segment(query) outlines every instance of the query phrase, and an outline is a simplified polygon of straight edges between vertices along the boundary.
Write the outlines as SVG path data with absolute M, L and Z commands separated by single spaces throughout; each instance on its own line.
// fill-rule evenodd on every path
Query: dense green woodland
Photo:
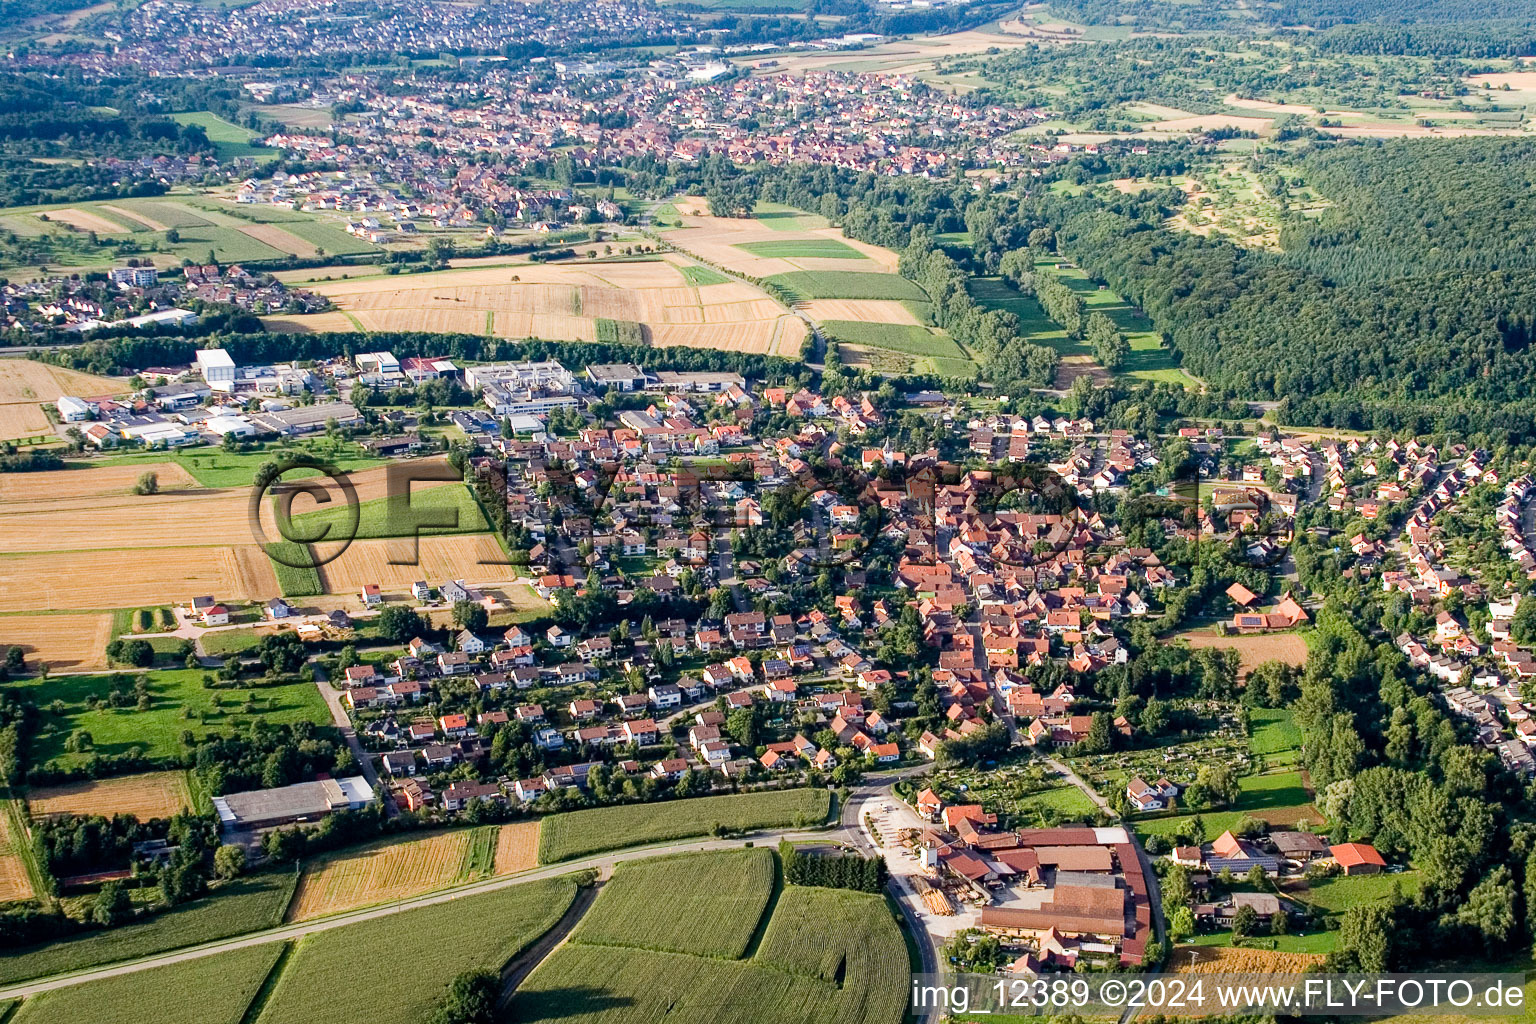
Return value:
M 1312 152 L 1303 162 L 1300 177 L 1334 204 L 1317 219 L 1294 219 L 1282 230 L 1281 243 L 1291 261 L 1340 282 L 1359 284 L 1442 271 L 1536 270 L 1536 249 L 1531 236 L 1536 227 L 1536 140 L 1459 139 L 1455 140 L 1395 140 L 1378 144 L 1337 146 Z
M 1196 113 L 1233 113 L 1223 98 L 1230 95 L 1334 107 L 1405 107 L 1402 96 L 1428 90 L 1455 91 L 1464 75 L 1476 69 L 1456 60 L 1402 57 L 1350 60 L 1321 55 L 1304 44 L 1286 48 L 1230 36 L 1169 39 L 1160 37 L 1068 46 L 1030 46 L 950 61 L 952 70 L 979 70 L 983 80 L 1000 84 L 978 90 L 968 101 L 1006 101 L 1045 107 L 1075 122 L 1086 120 L 1095 129 L 1134 129 L 1135 123 L 1123 113 L 1112 113 L 1112 108 L 1131 102 L 1153 102 Z
M 1147 312 L 1190 371 L 1207 382 L 1219 397 L 1279 401 L 1281 422 L 1517 439 L 1536 437 L 1536 361 L 1530 349 L 1536 314 L 1536 271 L 1515 258 L 1535 219 L 1524 215 L 1528 187 L 1520 174 L 1498 175 L 1492 168 L 1524 157 L 1524 143 L 1449 140 L 1429 147 L 1352 145 L 1316 155 L 1327 181 L 1332 164 L 1359 164 L 1359 179 L 1395 183 L 1358 187 L 1395 212 L 1392 225 L 1377 225 L 1390 245 L 1361 228 L 1358 245 L 1345 234 L 1317 235 L 1295 253 L 1278 256 L 1167 229 L 1163 223 L 1184 201 L 1178 190 L 1063 196 L 1039 186 L 1023 196 L 981 193 L 964 183 L 932 183 L 854 174 L 827 168 L 790 168 L 760 172 L 763 198 L 824 211 L 829 192 L 843 208 L 842 225 L 852 237 L 902 249 L 919 233 L 970 230 L 972 251 L 961 256 L 972 272 L 995 273 L 1007 253 L 1026 246 L 1072 258 Z M 1489 170 L 1455 200 L 1473 223 L 1465 228 L 1439 210 L 1461 162 Z M 1511 268 L 1473 274 L 1450 267 L 1471 265 L 1474 244 L 1507 253 Z M 1390 168 L 1418 153 L 1422 181 L 1401 196 Z M 1103 178 L 1147 171 L 1143 162 L 1089 160 Z M 1328 221 L 1349 224 L 1351 198 L 1346 192 Z M 1349 280 L 1333 280 L 1310 265 L 1350 267 Z M 1055 171 L 1065 179 L 1083 175 L 1069 164 Z
M 1536 13 L 1525 0 L 1447 0 L 1286 0 L 1273 4 L 1241 4 L 1208 0 L 1192 3 L 1170 3 L 1165 0 L 1049 0 L 1049 12 L 1066 20 L 1091 25 L 1132 25 L 1145 31 L 1262 33 L 1314 42 L 1329 52 L 1359 54 L 1420 54 L 1501 57 L 1531 54 L 1536 43 Z

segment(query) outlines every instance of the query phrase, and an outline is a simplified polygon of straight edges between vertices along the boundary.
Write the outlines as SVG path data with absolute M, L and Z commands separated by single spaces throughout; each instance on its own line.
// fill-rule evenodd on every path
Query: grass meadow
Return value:
M 552 815 L 541 820 L 539 861 L 545 865 L 618 848 L 707 835 L 718 825 L 735 831 L 788 826 L 814 827 L 823 822 L 830 810 L 830 796 L 825 790 L 793 789 L 588 809 Z

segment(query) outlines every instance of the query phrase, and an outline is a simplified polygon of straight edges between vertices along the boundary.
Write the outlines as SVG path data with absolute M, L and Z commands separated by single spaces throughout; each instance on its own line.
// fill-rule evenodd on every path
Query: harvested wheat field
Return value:
M 343 312 L 328 312 L 262 317 L 261 321 L 265 330 L 273 332 L 304 333 L 344 333 L 355 332 L 357 328 L 352 319 Z
M 69 208 L 46 211 L 37 215 L 41 218 L 45 216 L 48 221 L 65 224 L 83 231 L 89 231 L 104 234 L 121 234 L 129 232 L 127 228 L 97 214 L 77 208 Z
M 125 382 L 83 373 L 27 359 L 0 358 L 0 441 L 52 433 L 52 427 L 47 417 L 39 406 L 44 403 L 54 403 L 63 394 L 89 398 L 118 394 L 127 390 Z
M 112 614 L 13 615 L 0 616 L 0 649 L 10 646 L 19 646 L 29 662 L 43 662 L 53 670 L 89 670 L 106 668 L 105 648 L 112 638 Z
M 87 780 L 31 789 L 26 799 L 33 820 L 63 814 L 112 816 L 118 814 L 128 814 L 142 821 L 154 818 L 168 818 L 193 805 L 184 772 L 164 771 L 97 780 Z
M 409 842 L 393 842 L 363 851 L 323 859 L 306 869 L 300 880 L 289 911 L 288 921 L 301 921 L 374 904 L 419 895 L 485 874 L 488 866 L 474 863 L 487 852 L 476 848 L 490 835 L 482 836 L 479 829 L 463 829 Z
M 1292 953 L 1259 949 L 1197 946 L 1182 946 L 1175 949 L 1170 959 L 1170 970 L 1175 973 L 1244 973 L 1296 974 L 1305 972 L 1326 960 L 1322 954 Z
M 1273 123 L 1273 119 L 1220 114 L 1185 117 L 1154 122 L 1146 127 L 1145 132 L 1159 134 L 1168 133 L 1201 132 L 1225 128 L 1258 132 L 1266 131 Z
M 806 303 L 801 307 L 807 315 L 818 321 L 853 321 L 857 322 L 920 325 L 921 323 L 908 307 L 898 300 L 817 299 Z
M 97 376 L 28 359 L 14 358 L 0 359 L 0 404 L 53 402 L 63 394 L 89 398 L 126 393 L 129 389 L 126 380 Z
M 680 249 L 704 261 L 753 278 L 760 278 L 801 270 L 856 272 L 895 272 L 897 255 L 889 250 L 845 237 L 838 228 L 821 228 L 798 231 L 779 230 L 753 218 L 719 218 L 708 215 L 706 201 L 697 197 L 686 197 L 673 203 L 681 215 L 682 227 L 668 232 L 666 238 Z M 739 246 L 762 242 L 782 247 L 798 240 L 809 241 L 823 239 L 835 240 L 856 251 L 861 258 L 840 259 L 810 256 L 798 257 L 768 257 L 756 255 Z
M 53 433 L 49 419 L 38 404 L 13 404 L 0 406 L 0 440 L 11 440 L 36 437 Z
M 1295 666 L 1305 666 L 1308 651 L 1305 641 L 1299 634 L 1285 633 L 1219 637 L 1208 631 L 1202 630 L 1177 635 L 1175 639 L 1185 640 L 1194 649 L 1207 648 L 1234 649 L 1240 652 L 1241 658 L 1238 678 L 1243 679 L 1259 665 L 1267 661 L 1276 660 Z
M 16 844 L 27 841 L 24 836 L 13 836 L 10 817 L 5 808 L 0 808 L 0 902 L 6 902 L 30 899 L 34 895 L 25 865 L 16 850 Z
M 368 583 L 376 583 L 386 590 L 405 590 L 415 581 L 422 579 L 464 579 L 473 585 L 508 581 L 519 577 L 519 567 L 507 565 L 505 552 L 491 533 L 421 537 L 419 541 L 419 560 L 413 564 L 389 564 L 392 557 L 397 563 L 411 563 L 413 539 L 359 540 L 349 545 L 341 555 L 321 566 L 320 571 L 327 593 L 348 593 Z
M 537 866 L 537 855 L 539 831 L 539 822 L 535 820 L 502 825 L 498 833 L 492 872 L 497 875 L 508 874 L 530 869 Z
M 253 544 L 205 547 L 119 549 L 28 553 L 0 556 L 0 611 L 81 610 L 117 607 L 138 607 L 185 602 L 196 594 L 216 594 L 224 600 L 262 600 L 281 592 L 266 553 Z
M 402 277 L 385 282 L 374 280 L 324 282 L 313 286 L 369 331 L 411 330 L 484 334 L 511 339 L 530 337 L 596 341 L 598 320 L 627 321 L 645 326 L 654 345 L 701 347 L 754 352 L 771 352 L 781 336 L 792 337 L 794 329 L 780 323 L 790 315 L 783 306 L 751 284 L 733 281 L 695 286 L 673 263 L 658 260 L 629 263 L 581 263 L 484 267 Z
M 118 497 L 74 498 L 56 502 L 10 502 L 0 507 L 0 547 L 9 552 L 58 551 L 115 548 L 153 548 L 203 544 L 256 543 L 249 521 L 250 492 L 242 488 L 135 496 L 123 491 Z
M 175 465 L 145 464 L 31 474 L 11 474 L 12 479 L 0 478 L 0 549 L 13 552 L 118 548 L 150 548 L 257 543 L 250 522 L 251 491 L 245 488 L 201 489 L 186 471 Z M 361 503 L 386 497 L 386 470 L 382 467 L 349 474 Z M 142 472 L 152 469 L 160 475 L 162 491 L 154 495 L 134 496 L 129 490 Z M 280 536 L 267 501 L 258 506 L 267 538 Z M 296 515 L 318 508 L 313 499 L 302 494 L 293 501 L 292 512 Z M 424 481 L 413 485 L 413 492 L 428 489 L 447 481 Z M 49 483 L 65 489 L 48 497 Z M 340 490 L 329 487 L 335 501 Z
M 117 464 L 78 469 L 0 475 L 0 524 L 10 510 L 4 506 L 46 505 L 57 508 L 59 502 L 74 499 L 120 498 L 127 496 L 141 475 L 146 472 L 156 472 L 162 495 L 187 490 L 201 490 L 200 486 L 182 466 L 174 462 Z
M 316 245 L 276 225 L 270 224 L 242 226 L 239 231 L 247 236 L 284 252 L 299 256 L 316 256 L 320 251 Z

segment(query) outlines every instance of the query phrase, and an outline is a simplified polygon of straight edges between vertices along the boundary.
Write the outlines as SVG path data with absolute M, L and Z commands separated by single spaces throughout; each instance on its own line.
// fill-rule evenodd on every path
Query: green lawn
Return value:
M 417 1024 L 430 1018 L 432 1009 L 456 975 L 474 969 L 498 970 L 520 951 L 535 941 L 559 920 L 576 895 L 576 885 L 567 877 L 528 883 L 313 934 L 300 941 L 274 988 L 258 1021 L 264 1024 Z M 350 982 L 343 982 L 340 972 L 347 963 L 358 967 Z
M 539 862 L 547 865 L 617 848 L 709 834 L 716 825 L 738 830 L 796 826 L 815 827 L 825 819 L 830 809 L 830 796 L 825 790 L 793 789 L 607 807 L 556 814 L 542 819 L 539 841 Z
M 828 221 L 823 217 L 781 204 L 759 200 L 754 210 L 753 217 L 766 226 L 775 230 L 792 231 L 805 231 L 829 227 Z M 797 3 L 781 5 L 801 8 L 805 6 L 804 0 L 797 0 Z
M 744 955 L 775 889 L 776 859 L 771 848 L 757 848 L 665 857 L 620 865 L 572 936 L 572 941 L 595 945 L 622 946 L 735 959 Z M 667 914 L 656 914 L 656 893 L 669 893 Z
M 827 334 L 836 341 L 868 346 L 920 357 L 934 357 L 955 360 L 966 360 L 966 354 L 951 337 L 943 332 L 914 325 L 831 320 L 821 323 Z
M 234 630 L 221 630 L 207 633 L 201 638 L 203 650 L 211 656 L 224 656 L 241 653 L 257 646 L 260 638 L 255 629 L 236 629 Z
M 1251 709 L 1250 714 L 1252 733 L 1249 745 L 1254 756 L 1262 756 L 1269 765 L 1293 764 L 1300 759 L 1301 736 L 1299 728 L 1295 725 L 1293 712 L 1287 710 Z
M 1084 342 L 1068 338 L 1066 331 L 1049 318 L 1033 296 L 1023 294 L 999 277 L 972 278 L 967 283 L 967 289 L 974 300 L 985 309 L 995 309 L 1013 313 L 1019 318 L 1023 336 L 1031 343 L 1051 347 L 1060 355 L 1092 355 L 1092 349 Z
M 221 887 L 212 895 L 136 922 L 77 938 L 27 949 L 9 950 L 0 960 L 0 984 L 10 984 L 33 978 L 96 967 L 273 927 L 282 922 L 299 876 L 292 870 L 280 870 L 247 876 Z
M 653 1024 L 660 1021 L 707 1021 L 729 1024 L 900 1024 L 907 1002 L 908 955 L 901 931 L 882 897 L 847 891 L 786 886 L 773 908 L 759 948 L 747 959 L 728 959 L 572 942 L 555 951 L 518 989 L 509 1019 L 552 1024 Z M 661 901 L 668 904 L 679 889 L 674 888 Z M 743 917 L 755 917 L 755 907 L 747 906 Z
M 246 156 L 254 157 L 264 162 L 276 160 L 280 155 L 277 151 L 251 144 L 256 137 L 256 133 L 221 118 L 209 111 L 200 111 L 172 115 L 174 120 L 181 124 L 193 124 L 204 128 L 207 138 L 214 144 L 219 161 L 227 161 Z
M 803 258 L 864 259 L 864 254 L 843 242 L 835 239 L 817 238 L 802 240 L 773 240 L 738 244 L 734 246 L 759 257 L 792 259 Z
M 798 301 L 822 298 L 910 300 L 928 301 L 929 297 L 914 283 L 896 274 L 835 271 L 829 272 L 796 271 L 765 278 L 764 285 L 777 287 Z
M 243 690 L 205 688 L 201 683 L 205 671 L 180 669 L 147 671 L 153 707 L 141 712 L 132 705 L 116 709 L 106 706 L 105 699 L 112 689 L 109 675 L 55 676 L 47 680 L 27 679 L 11 684 L 12 690 L 34 701 L 40 712 L 39 731 L 33 742 L 33 758 L 39 763 L 63 766 L 84 762 L 94 755 L 118 755 L 138 746 L 148 758 L 175 758 L 181 754 L 180 734 L 188 730 L 197 738 L 260 718 L 274 725 L 308 720 L 325 726 L 331 723 L 330 713 L 314 683 L 298 683 Z M 76 729 L 90 733 L 93 749 L 83 753 L 67 753 L 64 743 Z M 121 672 L 125 682 L 122 688 L 131 696 L 138 669 Z M 103 699 L 98 710 L 89 710 L 86 702 L 92 694 Z M 241 709 L 249 698 L 256 707 L 249 713 Z M 62 701 L 62 712 L 52 710 L 53 701 Z M 189 708 L 192 718 L 182 715 Z
M 1127 338 L 1131 350 L 1117 374 L 1151 380 L 1159 380 L 1188 385 L 1192 380 L 1180 370 L 1172 352 L 1162 346 L 1160 337 L 1149 318 L 1138 313 L 1135 308 L 1116 293 L 1095 283 L 1082 269 L 1059 269 L 1054 260 L 1037 263 L 1035 273 L 1055 276 L 1083 297 L 1088 313 L 1101 312 L 1110 318 Z
M 374 539 L 414 535 L 417 531 L 415 524 L 418 517 L 436 517 L 454 525 L 424 526 L 419 531 L 422 536 L 487 532 L 490 528 L 473 495 L 465 485 L 448 483 L 422 490 L 413 490 L 408 497 L 399 501 L 383 498 L 362 502 L 357 506 L 358 518 L 354 539 Z M 314 503 L 301 495 L 292 505 L 294 536 L 316 537 L 328 526 L 330 537 L 341 538 L 350 525 L 350 512 L 344 505 L 311 512 L 300 511 Z
M 241 1024 L 247 1009 L 284 950 L 284 944 L 273 942 L 40 993 L 27 999 L 10 1024 Z
M 727 283 L 733 279 L 709 267 L 701 265 L 686 265 L 678 268 L 688 284 L 695 286 L 704 286 Z
M 1318 824 L 1322 817 L 1314 808 L 1299 771 L 1287 771 L 1271 774 L 1246 776 L 1238 780 L 1241 792 L 1235 807 L 1200 814 L 1208 838 L 1212 839 L 1234 826 L 1244 816 L 1258 817 L 1278 823 L 1291 824 L 1303 817 Z M 1171 835 L 1196 815 L 1186 814 L 1177 816 L 1136 820 L 1133 825 L 1143 834 Z
M 251 487 L 256 472 L 262 464 L 291 455 L 312 455 L 332 464 L 340 471 L 353 472 L 382 465 L 384 460 L 369 456 L 355 442 L 318 439 L 314 441 L 298 442 L 286 448 L 274 445 L 264 451 L 240 454 L 229 454 L 213 448 L 193 448 L 170 453 L 164 452 L 139 453 L 105 460 L 109 463 L 153 463 L 176 462 L 206 488 Z M 292 480 L 321 475 L 319 470 L 295 469 L 284 475 L 283 480 Z
M 1422 885 L 1423 877 L 1417 870 L 1392 874 L 1340 876 L 1308 882 L 1294 890 L 1287 889 L 1287 894 L 1315 905 L 1331 913 L 1340 914 L 1354 906 L 1380 901 L 1386 898 L 1396 886 L 1405 897 L 1412 897 Z

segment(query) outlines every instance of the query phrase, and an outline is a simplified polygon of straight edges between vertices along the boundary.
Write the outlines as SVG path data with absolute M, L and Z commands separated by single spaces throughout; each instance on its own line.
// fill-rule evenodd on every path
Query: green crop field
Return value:
M 273 942 L 41 993 L 28 998 L 10 1024 L 219 1024 L 239 1024 L 283 950 L 283 943 Z
M 215 147 L 219 160 L 226 161 L 245 156 L 254 157 L 264 162 L 278 159 L 278 151 L 250 144 L 257 137 L 254 132 L 225 120 L 208 111 L 199 111 L 172 115 L 174 120 L 182 124 L 193 124 L 204 128 L 206 136 Z
M 282 259 L 289 254 L 256 239 L 233 227 L 211 226 L 179 229 L 179 241 L 170 244 L 173 253 L 195 260 L 205 259 L 210 250 L 218 263 Z
M 707 266 L 697 265 L 686 265 L 678 268 L 688 283 L 694 286 L 703 286 L 727 283 L 732 279 Z
M 914 367 L 918 372 L 932 372 L 942 377 L 972 378 L 978 368 L 978 364 L 972 360 L 941 357 L 930 357 L 917 361 Z
M 92 968 L 123 960 L 134 959 L 276 926 L 283 920 L 297 881 L 297 872 L 280 870 L 247 876 L 219 888 L 214 894 L 134 923 L 43 946 L 9 951 L 0 960 L 0 984 L 10 984 L 33 978 Z
M 202 670 L 148 670 L 152 708 L 142 712 L 133 705 L 113 709 L 104 702 L 112 689 L 109 675 L 54 676 L 48 679 L 27 679 L 12 683 L 12 692 L 35 702 L 39 710 L 39 731 L 33 741 L 33 760 L 55 766 L 77 765 L 97 755 L 119 755 L 137 746 L 147 758 L 178 758 L 182 753 L 180 736 L 189 731 L 198 739 L 260 718 L 273 725 L 307 721 L 330 726 L 331 716 L 315 684 L 297 683 L 244 690 L 204 688 Z M 90 733 L 92 750 L 70 754 L 63 749 L 66 741 L 76 729 Z M 139 670 L 123 671 L 123 689 L 131 696 Z M 96 711 L 86 705 L 92 695 L 103 701 Z M 62 711 L 54 712 L 52 702 L 62 701 Z M 252 710 L 245 711 L 247 701 L 252 702 Z
M 830 796 L 825 790 L 794 789 L 588 809 L 543 817 L 540 832 L 539 862 L 548 864 L 621 847 L 706 835 L 717 825 L 736 830 L 794 826 L 816 826 L 826 818 L 830 808 Z
M 1319 824 L 1322 815 L 1313 806 L 1311 796 L 1306 789 L 1299 771 L 1287 771 L 1269 774 L 1245 776 L 1239 779 L 1240 795 L 1234 807 L 1200 814 L 1207 836 L 1212 839 L 1234 826 L 1243 816 L 1251 816 L 1278 824 L 1293 824 L 1303 818 Z M 1172 835 L 1195 815 L 1186 814 L 1171 817 L 1137 820 L 1135 828 L 1145 834 Z
M 211 226 L 211 221 L 201 216 L 187 204 L 170 198 L 163 199 L 134 199 L 120 200 L 111 204 L 133 213 L 141 214 L 152 221 L 177 229 Z
M 646 949 L 736 959 L 744 955 L 775 887 L 775 857 L 769 848 L 683 855 L 621 864 L 573 935 L 572 941 L 605 946 L 632 946 Z M 667 913 L 657 915 L 657 893 L 667 893 Z
M 795 271 L 766 278 L 763 284 L 780 288 L 798 301 L 818 299 L 872 299 L 928 301 L 929 297 L 914 283 L 896 274 L 870 273 L 845 271 L 823 272 Z
M 307 545 L 292 541 L 282 540 L 269 542 L 264 546 L 284 597 L 314 596 L 324 593 L 324 584 L 320 576 L 318 565 L 312 564 L 316 560 L 313 552 Z
M 358 521 L 354 539 L 376 539 L 414 535 L 418 532 L 415 525 L 418 517 L 431 516 L 453 521 L 454 525 L 424 526 L 419 531 L 421 536 L 486 532 L 491 529 L 468 486 L 450 483 L 423 490 L 413 490 L 406 499 L 395 501 L 387 497 L 360 503 L 357 507 Z M 345 506 L 328 508 L 319 511 L 299 513 L 298 508 L 309 499 L 301 498 L 294 502 L 293 531 L 296 536 L 316 537 L 323 527 L 330 527 L 330 537 L 342 537 L 350 524 L 350 512 Z
M 805 231 L 829 227 L 826 218 L 785 205 L 766 201 L 759 201 L 754 209 L 754 218 L 766 226 L 775 230 L 792 231 Z M 794 5 L 802 8 L 806 5 L 801 2 Z
M 574 899 L 577 886 L 567 877 L 524 884 L 408 911 L 310 935 L 298 944 L 257 1021 L 261 1024 L 417 1024 L 428 1019 L 433 1006 L 456 975 L 474 969 L 497 970 L 556 923 Z M 341 966 L 358 965 L 360 984 L 338 984 Z
M 777 901 L 756 955 L 742 961 L 572 942 L 554 952 L 517 990 L 511 1020 L 568 1024 L 648 1024 L 705 1020 L 718 1024 L 899 1024 L 906 1006 L 909 960 L 902 934 L 884 898 L 845 891 L 788 886 Z M 679 890 L 674 887 L 652 906 L 669 908 Z
M 759 257 L 789 259 L 806 258 L 865 259 L 864 254 L 843 242 L 835 239 L 817 238 L 801 240 L 785 239 L 736 244 L 736 247 Z
M 835 341 L 880 348 L 913 356 L 965 360 L 966 354 L 950 336 L 917 325 L 828 320 L 821 325 Z
M 310 219 L 282 223 L 283 229 L 315 245 L 331 255 L 347 255 L 376 252 L 379 248 L 367 240 L 349 234 L 341 228 L 332 224 Z

